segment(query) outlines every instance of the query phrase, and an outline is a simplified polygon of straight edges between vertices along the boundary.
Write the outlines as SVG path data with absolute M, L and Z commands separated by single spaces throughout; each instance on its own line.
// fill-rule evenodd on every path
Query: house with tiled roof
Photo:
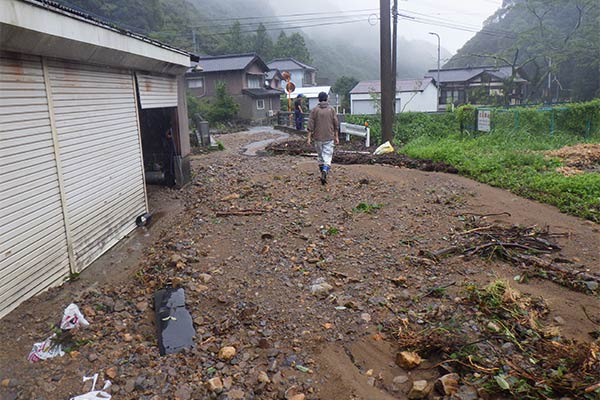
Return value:
M 424 79 L 396 80 L 395 113 L 406 112 L 433 112 L 437 111 L 437 88 L 435 80 L 431 78 L 422 78 Z M 375 114 L 377 111 L 377 102 L 381 94 L 381 82 L 377 80 L 360 81 L 350 92 L 351 114 Z
M 257 121 L 273 116 L 280 108 L 280 97 L 283 93 L 282 89 L 273 88 L 266 82 L 270 69 L 256 53 L 237 54 L 212 56 L 200 56 L 198 62 L 193 62 L 186 75 L 188 91 L 199 99 L 212 99 L 216 94 L 217 82 L 226 82 L 227 91 L 241 107 L 238 115 L 240 119 Z
M 268 67 L 272 70 L 278 70 L 281 72 L 288 71 L 291 76 L 290 80 L 294 83 L 296 88 L 308 87 L 317 85 L 316 78 L 316 68 L 301 62 L 291 57 L 289 58 L 281 58 L 275 59 L 268 63 Z
M 476 67 L 454 68 L 440 69 L 439 73 L 440 89 L 440 108 L 444 108 L 448 104 L 460 105 L 468 103 L 475 104 L 485 104 L 485 101 L 494 96 L 505 96 L 504 92 L 506 87 L 505 83 L 512 77 L 512 66 L 478 66 Z M 525 97 L 528 83 L 525 73 L 519 68 L 513 80 L 511 91 L 508 95 L 510 104 L 520 104 Z M 428 71 L 425 76 L 437 79 L 438 73 L 438 69 L 433 69 Z

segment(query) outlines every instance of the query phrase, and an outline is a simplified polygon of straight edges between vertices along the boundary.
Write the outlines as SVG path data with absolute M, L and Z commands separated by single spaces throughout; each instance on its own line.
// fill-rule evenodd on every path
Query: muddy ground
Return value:
M 467 288 L 505 279 L 522 294 L 544 299 L 547 310 L 541 322 L 557 329 L 560 336 L 588 346 L 599 326 L 600 307 L 597 292 L 582 293 L 539 277 L 516 281 L 524 272 L 523 268 L 495 258 L 453 257 L 426 262 L 422 253 L 447 247 L 468 214 L 509 213 L 484 218 L 486 224 L 537 226 L 562 234 L 554 239 L 562 247 L 559 256 L 594 276 L 600 276 L 600 235 L 598 225 L 560 213 L 556 208 L 536 203 L 456 175 L 380 165 L 334 165 L 328 186 L 320 185 L 315 159 L 285 155 L 243 156 L 247 144 L 280 134 L 255 130 L 249 133 L 230 134 L 219 137 L 226 150 L 193 157 L 193 183 L 181 191 L 152 188 L 149 198 L 157 217 L 152 226 L 138 231 L 82 273 L 79 279 L 29 300 L 0 321 L 0 399 L 64 399 L 83 392 L 82 376 L 97 373 L 113 382 L 111 390 L 114 400 L 129 399 L 406 399 L 414 381 L 425 380 L 429 387 L 442 373 L 435 355 L 410 371 L 395 364 L 399 330 L 420 331 L 436 318 L 453 314 L 469 316 L 455 333 L 473 336 L 479 315 L 467 301 Z M 178 354 L 159 357 L 151 301 L 154 291 L 166 285 L 183 286 L 196 331 L 195 348 Z M 31 364 L 25 359 L 33 343 L 45 339 L 69 302 L 77 302 L 92 325 L 76 333 L 77 345 L 66 356 Z M 456 399 L 486 398 L 486 394 L 464 379 Z M 233 359 L 219 358 L 219 350 L 228 345 L 237 349 Z M 429 399 L 442 394 L 431 391 Z

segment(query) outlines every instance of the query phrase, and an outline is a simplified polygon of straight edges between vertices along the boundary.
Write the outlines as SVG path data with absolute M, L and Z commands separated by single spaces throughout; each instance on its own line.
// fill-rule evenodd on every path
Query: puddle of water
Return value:
M 191 316 L 189 312 L 185 307 L 184 289 L 165 288 L 156 292 L 154 296 L 158 342 L 160 354 L 162 355 L 175 353 L 193 346 L 193 340 L 195 333 Z

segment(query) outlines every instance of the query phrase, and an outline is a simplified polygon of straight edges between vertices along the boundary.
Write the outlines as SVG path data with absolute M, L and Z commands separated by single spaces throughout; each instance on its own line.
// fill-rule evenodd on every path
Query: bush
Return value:
M 214 103 L 210 104 L 206 117 L 209 122 L 224 122 L 233 119 L 237 114 L 239 110 L 239 104 L 237 104 L 231 95 L 227 94 L 227 87 L 225 82 L 219 81 L 216 85 L 216 94 Z

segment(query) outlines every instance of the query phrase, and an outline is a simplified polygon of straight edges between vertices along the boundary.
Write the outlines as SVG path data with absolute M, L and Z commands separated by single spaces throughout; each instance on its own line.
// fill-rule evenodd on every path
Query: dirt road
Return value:
M 425 324 L 433 314 L 445 314 L 462 301 L 467 285 L 482 284 L 505 278 L 519 291 L 544 298 L 549 311 L 543 320 L 558 326 L 562 335 L 588 344 L 593 338 L 587 334 L 599 328 L 591 316 L 600 315 L 598 297 L 571 290 L 539 277 L 520 284 L 512 279 L 524 271 L 503 261 L 458 257 L 423 263 L 420 251 L 444 248 L 465 214 L 511 213 L 486 219 L 490 223 L 548 226 L 551 231 L 569 234 L 556 238 L 562 247 L 561 256 L 586 266 L 591 274 L 600 274 L 600 237 L 598 225 L 559 213 L 555 208 L 533 202 L 455 175 L 381 166 L 334 166 L 328 186 L 320 185 L 314 160 L 288 156 L 243 156 L 247 144 L 279 135 L 258 131 L 220 136 L 226 150 L 193 157 L 193 184 L 179 192 L 161 190 L 150 197 L 152 202 L 162 213 L 155 225 L 133 237 L 82 274 L 81 279 L 28 301 L 0 322 L 0 393 L 3 399 L 64 399 L 82 392 L 81 376 L 97 373 L 113 382 L 113 399 L 370 399 L 404 399 L 416 379 L 432 384 L 440 374 L 431 359 L 409 372 L 394 363 L 398 347 L 393 335 L 403 326 Z M 174 355 L 159 357 L 150 302 L 154 291 L 168 283 L 185 288 L 187 304 L 196 328 L 196 348 Z M 77 302 L 92 325 L 77 334 L 81 345 L 66 356 L 31 364 L 25 360 L 33 342 L 48 337 L 51 325 L 59 320 L 63 308 L 71 301 Z M 232 360 L 218 359 L 222 346 L 233 346 L 237 352 Z M 477 393 L 463 385 L 463 399 L 477 398 Z M 241 209 L 254 211 L 256 215 L 239 215 Z M 431 296 L 433 289 L 443 287 L 438 296 Z

